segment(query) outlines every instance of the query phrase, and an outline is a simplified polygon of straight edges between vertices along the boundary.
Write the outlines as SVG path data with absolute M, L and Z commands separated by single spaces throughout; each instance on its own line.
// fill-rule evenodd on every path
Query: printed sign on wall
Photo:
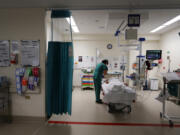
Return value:
M 22 41 L 21 42 L 21 62 L 23 66 L 39 66 L 39 49 L 40 41 L 24 40 Z
M 9 41 L 7 40 L 1 40 L 0 43 L 0 66 L 10 66 L 10 50 Z

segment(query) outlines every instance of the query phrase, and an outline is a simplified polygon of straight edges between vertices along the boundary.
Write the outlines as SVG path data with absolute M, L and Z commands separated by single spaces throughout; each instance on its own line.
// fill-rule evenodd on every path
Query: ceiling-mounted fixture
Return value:
M 71 24 L 72 28 L 75 33 L 79 33 L 79 30 L 77 26 L 73 17 L 71 15 Z M 66 18 L 67 21 L 70 25 L 70 18 Z
M 151 31 L 150 32 L 150 33 L 154 33 L 172 24 L 180 20 L 180 15 L 179 15 L 174 18 L 168 21 L 155 29 Z
M 128 26 L 131 27 L 140 27 L 140 14 L 128 14 Z

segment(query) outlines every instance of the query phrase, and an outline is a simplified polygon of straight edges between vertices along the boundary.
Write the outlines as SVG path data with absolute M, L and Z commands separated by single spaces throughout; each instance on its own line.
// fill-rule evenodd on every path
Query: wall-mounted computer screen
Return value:
M 163 50 L 147 50 L 146 53 L 146 59 L 151 60 L 157 60 L 161 59 L 162 51 Z

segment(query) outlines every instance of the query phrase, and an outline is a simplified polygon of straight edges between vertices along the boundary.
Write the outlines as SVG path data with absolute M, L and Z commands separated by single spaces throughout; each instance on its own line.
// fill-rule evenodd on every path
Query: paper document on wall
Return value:
M 74 68 L 80 69 L 81 68 L 94 68 L 96 65 L 96 57 L 94 56 L 75 56 L 74 59 L 74 64 L 75 64 Z
M 19 49 L 20 45 L 19 47 L 19 41 L 14 40 L 12 41 L 11 42 L 11 52 L 15 54 L 18 54 L 19 53 Z
M 0 43 L 0 66 L 9 66 L 10 64 L 10 54 L 9 41 L 7 40 L 1 40 Z
M 40 41 L 36 41 L 26 40 L 26 41 L 24 40 L 22 41 L 21 42 L 21 61 L 23 66 L 39 66 L 39 49 Z

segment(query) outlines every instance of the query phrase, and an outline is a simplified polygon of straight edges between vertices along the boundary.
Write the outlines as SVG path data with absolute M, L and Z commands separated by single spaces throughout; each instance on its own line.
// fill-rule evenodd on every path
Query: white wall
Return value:
M 74 56 L 96 56 L 96 49 L 100 50 L 101 54 L 101 57 L 111 56 L 111 57 L 124 55 L 128 56 L 130 54 L 127 52 L 125 52 L 120 49 L 117 45 L 116 38 L 112 37 L 112 35 L 80 35 L 82 36 L 78 36 L 74 37 Z M 81 84 L 81 80 L 80 75 L 81 77 L 81 71 L 79 70 L 74 70 L 74 74 L 73 85 L 76 86 L 80 86 Z M 109 44 L 110 42 L 113 46 L 113 48 L 109 50 L 106 46 Z
M 167 59 L 167 56 L 170 56 L 171 61 L 170 65 L 170 69 L 171 73 L 172 71 L 177 69 L 180 68 L 180 37 L 178 33 L 180 32 L 180 28 L 178 27 L 174 29 L 165 33 L 162 36 L 161 34 L 160 46 L 162 50 L 162 61 L 163 59 L 162 65 L 160 69 L 160 73 L 163 73 L 168 72 L 169 62 Z M 159 73 L 159 77 L 161 80 L 161 85 L 160 85 L 162 89 L 163 85 L 162 77 Z M 170 53 L 167 52 L 169 51 Z
M 180 32 L 180 28 L 179 27 L 177 28 L 172 30 L 166 33 L 161 36 L 161 40 L 160 43 L 163 54 L 162 53 L 163 58 L 163 62 L 161 70 L 163 71 L 161 72 L 167 72 L 168 70 L 168 65 L 167 56 L 170 56 L 171 62 L 170 67 L 171 71 L 176 70 L 174 69 L 180 68 L 180 37 L 178 33 Z M 170 53 L 168 54 L 167 52 L 169 51 Z M 165 67 L 165 69 L 162 68 Z
M 23 97 L 16 94 L 11 94 L 12 102 L 12 114 L 18 116 L 45 116 L 45 50 L 46 46 L 45 33 L 45 11 L 46 10 L 37 8 L 35 9 L 27 8 L 29 9 L 18 8 L 20 9 L 9 8 L 11 9 L 0 9 L 0 19 L 1 17 L 0 26 L 0 40 L 36 40 L 40 39 L 40 60 L 41 78 L 41 82 L 40 89 L 41 87 L 41 92 L 40 94 L 36 94 L 30 95 L 30 99 L 26 99 Z M 6 75 L 10 77 L 14 77 L 15 73 L 14 72 L 15 67 L 11 66 L 11 67 L 4 68 L 0 67 L 0 75 Z M 12 86 L 11 91 L 17 91 Z
M 117 56 L 124 55 L 124 54 L 129 57 L 129 63 L 128 68 L 126 72 L 128 74 L 133 72 L 132 65 L 136 60 L 136 56 L 138 55 L 138 51 L 130 51 L 128 52 L 123 50 L 117 46 L 117 39 L 111 35 L 75 35 L 74 38 L 74 55 L 77 56 L 96 56 L 96 48 L 98 48 L 102 53 L 104 57 L 107 56 Z M 142 52 L 145 56 L 146 54 L 146 50 L 150 50 L 154 49 L 156 50 L 160 49 L 159 41 L 160 37 L 159 35 L 154 35 L 156 36 L 150 35 L 140 35 L 140 37 L 145 37 L 146 39 L 147 40 L 143 43 Z M 81 85 L 81 81 L 80 77 L 81 75 L 81 71 L 79 70 L 75 70 L 74 73 L 74 80 L 73 82 L 74 86 L 79 86 Z M 156 78 L 158 77 L 157 74 L 159 70 L 156 66 L 152 71 L 149 71 L 149 77 L 152 78 Z M 113 49 L 109 50 L 105 47 L 108 43 L 112 43 L 113 45 Z M 125 44 L 127 43 L 121 36 L 120 44 Z M 126 82 L 130 81 L 127 78 Z

